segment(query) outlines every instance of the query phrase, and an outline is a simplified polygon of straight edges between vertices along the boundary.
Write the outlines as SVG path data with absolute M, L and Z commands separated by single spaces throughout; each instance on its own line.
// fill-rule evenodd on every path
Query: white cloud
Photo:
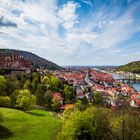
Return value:
M 95 1 L 93 0 L 81 0 L 82 2 L 91 6 L 93 6 L 93 5 L 92 1 Z
M 58 11 L 58 16 L 59 16 L 61 21 L 60 21 L 65 29 L 68 30 L 72 29 L 77 22 L 78 24 L 78 17 L 76 13 L 77 7 L 78 9 L 80 5 L 71 1 L 69 2 L 66 4 L 65 3 L 59 12 Z
M 111 48 L 115 47 L 120 43 L 125 41 L 131 38 L 136 32 L 140 32 L 140 27 L 137 25 L 135 25 L 135 20 L 133 18 L 132 11 L 130 11 L 128 12 L 120 17 L 120 18 L 117 19 L 107 25 L 100 34 L 99 37 L 95 43 L 95 45 L 97 45 L 101 47 L 102 48 Z
M 139 5 L 132 8 L 128 8 L 124 13 L 118 16 L 118 10 L 111 10 L 107 7 L 101 7 L 98 11 L 89 13 L 88 17 L 82 17 L 81 21 L 81 15 L 77 15 L 77 9 L 82 7 L 78 4 L 73 1 L 69 1 L 61 7 L 58 6 L 55 0 L 40 0 L 23 2 L 16 1 L 13 3 L 9 0 L 0 0 L 0 2 L 3 2 L 3 5 L 0 5 L 0 15 L 4 16 L 8 20 L 14 22 L 18 25 L 18 28 L 12 28 L 0 27 L 0 48 L 11 48 L 20 49 L 33 52 L 45 58 L 55 62 L 61 65 L 84 64 L 101 64 L 108 63 L 112 64 L 113 62 L 117 63 L 122 63 L 129 60 L 125 58 L 123 61 L 117 59 L 121 54 L 123 59 L 124 50 L 118 45 L 122 43 L 125 44 L 127 40 L 131 39 L 136 32 L 140 31 L 140 24 L 139 20 L 136 20 L 134 16 L 134 11 L 138 10 Z M 22 13 L 18 16 L 14 15 L 10 10 L 15 9 Z M 136 55 L 135 59 L 140 58 L 138 55 L 140 52 L 137 48 L 137 53 L 133 53 Z M 131 55 L 131 52 L 126 52 L 125 56 Z M 61 30 L 60 27 L 61 26 L 66 30 Z M 137 47 L 140 44 L 140 43 L 137 43 Z M 133 48 L 133 44 L 132 46 L 129 48 Z M 130 58 L 132 61 L 132 57 L 130 57 Z
M 86 32 L 88 33 L 84 32 L 86 33 L 82 32 L 83 31 L 79 32 L 72 32 L 67 34 L 66 39 L 68 42 L 73 42 L 77 43 L 75 42 L 79 43 L 79 46 L 81 42 L 82 43 L 93 44 L 98 37 L 98 35 L 94 33 L 90 32 Z

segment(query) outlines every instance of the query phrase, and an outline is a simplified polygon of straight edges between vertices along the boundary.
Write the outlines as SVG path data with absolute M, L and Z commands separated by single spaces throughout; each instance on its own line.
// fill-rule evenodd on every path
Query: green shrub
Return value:
M 25 111 L 28 111 L 32 109 L 33 105 L 37 104 L 36 103 L 36 97 L 35 96 L 31 94 L 29 90 L 25 89 L 26 90 L 19 90 L 19 94 L 16 101 L 16 106 L 15 104 L 16 107 L 21 109 Z
M 11 94 L 10 99 L 11 97 L 11 106 L 14 107 L 15 107 L 17 98 L 18 98 L 19 92 L 21 90 L 16 90 Z
M 0 76 L 0 96 L 4 96 L 7 95 L 6 92 L 7 85 L 6 80 L 1 74 Z
M 0 107 L 10 107 L 11 101 L 10 97 L 6 96 L 0 96 Z
M 60 101 L 56 99 L 52 99 L 52 105 L 51 106 L 54 111 L 58 111 L 60 106 Z

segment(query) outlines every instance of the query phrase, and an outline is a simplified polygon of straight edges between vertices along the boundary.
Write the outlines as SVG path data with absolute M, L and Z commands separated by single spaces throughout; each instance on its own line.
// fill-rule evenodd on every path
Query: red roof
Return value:
M 53 98 L 58 99 L 62 99 L 61 94 L 59 93 L 54 93 L 53 96 Z
M 138 106 L 140 106 L 140 100 L 139 96 L 140 96 L 138 93 L 136 93 L 131 96 L 131 100 L 135 101 Z
M 136 92 L 135 95 L 134 93 L 131 97 L 131 100 L 136 100 L 136 99 L 138 95 Z

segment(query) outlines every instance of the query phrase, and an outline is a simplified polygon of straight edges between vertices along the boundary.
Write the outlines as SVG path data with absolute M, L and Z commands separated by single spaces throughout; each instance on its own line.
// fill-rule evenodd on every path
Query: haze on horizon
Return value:
M 54 62 L 60 65 L 119 65 L 127 63 L 133 61 L 140 60 L 140 0 L 0 0 L 0 48 L 18 49 L 32 52 L 44 58 Z

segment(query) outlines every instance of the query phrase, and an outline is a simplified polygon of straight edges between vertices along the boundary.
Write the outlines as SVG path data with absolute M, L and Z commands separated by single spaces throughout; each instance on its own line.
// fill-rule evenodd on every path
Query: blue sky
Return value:
M 40 56 L 56 63 L 60 65 L 119 65 L 127 63 L 133 61 L 140 60 L 140 0 L 0 0 L 0 48 L 4 48 L 17 49 L 28 51 L 35 53 Z

